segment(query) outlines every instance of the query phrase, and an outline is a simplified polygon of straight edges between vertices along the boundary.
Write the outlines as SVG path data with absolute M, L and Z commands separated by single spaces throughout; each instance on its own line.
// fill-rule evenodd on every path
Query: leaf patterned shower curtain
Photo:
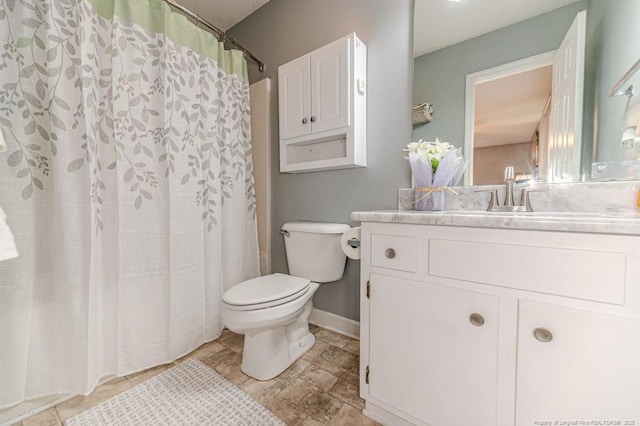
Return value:
M 259 268 L 251 155 L 246 63 L 241 52 L 227 51 L 210 33 L 200 30 L 159 0 L 0 0 L 0 125 L 9 149 L 0 155 L 0 202 L 16 239 L 20 257 L 0 263 L 0 408 L 49 394 L 86 394 L 105 376 L 126 374 L 176 359 L 221 333 L 220 296 L 231 285 L 258 275 Z

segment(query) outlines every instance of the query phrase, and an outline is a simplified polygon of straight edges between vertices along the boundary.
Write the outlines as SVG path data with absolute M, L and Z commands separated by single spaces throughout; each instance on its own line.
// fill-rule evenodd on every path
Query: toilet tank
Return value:
M 289 222 L 282 225 L 282 233 L 284 237 L 289 274 L 321 283 L 336 281 L 342 278 L 345 268 L 346 256 L 341 247 L 341 235 L 351 227 L 345 224 L 306 222 Z

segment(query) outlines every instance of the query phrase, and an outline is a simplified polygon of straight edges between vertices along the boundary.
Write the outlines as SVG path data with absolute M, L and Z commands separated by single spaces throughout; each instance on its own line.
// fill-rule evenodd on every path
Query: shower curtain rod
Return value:
M 258 70 L 262 73 L 264 70 L 264 63 L 255 56 L 239 42 L 233 38 L 229 36 L 224 32 L 195 13 L 180 4 L 173 2 L 176 0 L 164 0 L 168 5 L 175 8 L 186 15 L 194 19 L 199 23 L 201 23 L 216 34 L 219 39 L 223 42 L 228 42 L 236 48 L 241 51 L 249 58 L 258 65 Z

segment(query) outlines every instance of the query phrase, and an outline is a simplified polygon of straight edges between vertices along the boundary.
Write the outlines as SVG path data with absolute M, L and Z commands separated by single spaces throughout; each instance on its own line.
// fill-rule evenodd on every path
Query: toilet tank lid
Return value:
M 316 233 L 339 234 L 343 234 L 346 230 L 351 229 L 350 225 L 338 223 L 330 223 L 308 222 L 299 221 L 297 222 L 291 222 L 285 223 L 281 229 L 286 231 Z

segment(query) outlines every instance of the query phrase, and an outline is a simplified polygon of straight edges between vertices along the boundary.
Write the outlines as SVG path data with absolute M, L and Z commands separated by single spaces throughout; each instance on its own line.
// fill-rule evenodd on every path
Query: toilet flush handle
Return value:
M 290 233 L 286 230 L 281 230 L 280 233 L 285 237 L 290 237 Z

